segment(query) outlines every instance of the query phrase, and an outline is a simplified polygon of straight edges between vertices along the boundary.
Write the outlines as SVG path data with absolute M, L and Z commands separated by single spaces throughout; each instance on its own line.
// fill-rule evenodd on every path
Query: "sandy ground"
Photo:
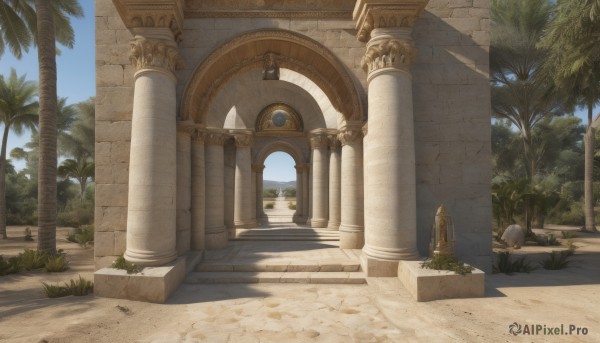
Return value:
M 166 305 L 161 305 L 89 296 L 48 299 L 41 293 L 41 282 L 66 281 L 79 275 L 91 278 L 93 251 L 65 241 L 67 229 L 59 229 L 57 247 L 65 249 L 72 267 L 65 273 L 30 272 L 0 277 L 0 341 L 7 342 L 325 342 L 600 342 L 600 234 L 579 234 L 573 241 L 579 247 L 570 268 L 558 271 L 537 270 L 529 274 L 504 275 L 498 274 L 486 275 L 486 297 L 478 299 L 459 299 L 417 303 L 394 278 L 369 279 L 369 285 L 305 285 L 283 284 L 219 285 L 182 285 Z M 512 336 L 509 332 L 509 325 L 515 322 L 521 325 L 537 325 L 555 327 L 574 325 L 587 330 L 587 335 L 553 336 L 544 335 Z M 10 228 L 8 241 L 0 241 L 0 255 L 14 255 L 26 247 L 35 248 L 36 242 L 23 242 L 23 228 Z M 532 260 L 557 247 L 526 247 L 514 253 L 527 254 Z

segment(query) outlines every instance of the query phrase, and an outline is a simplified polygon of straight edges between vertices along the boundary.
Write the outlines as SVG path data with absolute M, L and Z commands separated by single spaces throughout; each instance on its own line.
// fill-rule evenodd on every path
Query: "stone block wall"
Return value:
M 430 236 L 436 210 L 439 205 L 444 204 L 452 217 L 457 235 L 457 254 L 485 271 L 491 270 L 491 227 L 492 213 L 490 189 L 491 179 L 491 141 L 489 73 L 489 0 L 431 0 L 414 27 L 413 36 L 418 50 L 416 62 L 412 69 L 417 173 L 418 243 L 421 255 L 427 255 Z

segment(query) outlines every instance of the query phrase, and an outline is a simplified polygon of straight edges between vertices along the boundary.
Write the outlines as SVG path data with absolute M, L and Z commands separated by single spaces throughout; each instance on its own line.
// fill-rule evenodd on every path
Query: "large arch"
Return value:
M 237 74 L 244 71 L 262 68 L 264 56 L 268 53 L 274 53 L 277 57 L 277 62 L 280 67 L 294 71 L 304 75 L 312 81 L 326 94 L 334 108 L 343 115 L 346 120 L 361 121 L 365 118 L 359 93 L 353 80 L 344 65 L 325 47 L 319 43 L 309 38 L 294 32 L 283 30 L 258 30 L 243 35 L 234 39 L 223 45 L 207 57 L 195 70 L 183 93 L 180 117 L 184 120 L 193 119 L 197 124 L 205 125 L 209 105 L 221 87 Z
M 261 148 L 255 155 L 253 159 L 253 164 L 258 165 L 264 165 L 264 162 L 269 155 L 275 152 L 284 152 L 290 155 L 293 159 L 297 166 L 306 163 L 303 157 L 303 153 L 295 145 L 283 140 L 276 140 L 268 143 Z

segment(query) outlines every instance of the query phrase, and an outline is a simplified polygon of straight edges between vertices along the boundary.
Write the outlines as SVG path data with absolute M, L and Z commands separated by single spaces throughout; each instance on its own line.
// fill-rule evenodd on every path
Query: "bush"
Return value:
M 544 269 L 549 270 L 558 270 L 566 268 L 570 262 L 568 259 L 574 252 L 570 249 L 568 250 L 558 251 L 554 251 L 549 253 L 549 257 L 540 263 Z
M 288 208 L 291 210 L 296 210 L 297 206 L 296 208 L 296 204 L 291 201 L 289 202 L 288 203 Z
M 71 280 L 63 286 L 57 285 L 50 285 L 42 282 L 44 293 L 50 298 L 54 298 L 67 296 L 71 295 L 78 296 L 82 296 L 87 295 L 93 291 L 93 282 L 87 280 L 80 276 L 79 275 L 79 279 Z
M 128 275 L 129 274 L 139 273 L 141 270 L 139 267 L 132 263 L 126 260 L 123 256 L 119 256 L 112 264 L 111 267 L 117 269 L 126 270 Z
M 527 257 L 523 256 L 514 261 L 511 261 L 511 256 L 509 252 L 501 252 L 497 253 L 495 258 L 496 262 L 493 266 L 493 273 L 504 273 L 509 275 L 518 272 L 523 272 L 528 273 L 535 269 L 528 261 L 526 262 L 526 258 Z
M 562 238 L 565 239 L 571 239 L 577 237 L 576 233 L 572 231 L 561 231 Z
M 264 207 L 266 209 L 273 209 L 274 207 L 274 203 L 270 202 L 269 202 L 265 204 Z
M 32 233 L 30 228 L 28 227 L 26 227 L 24 231 L 24 240 L 27 241 L 33 241 Z
M 0 255 L 0 276 L 17 273 L 21 270 L 21 268 L 18 257 L 12 257 L 7 260 L 3 260 L 5 259 Z
M 44 267 L 44 271 L 47 272 L 61 272 L 65 271 L 69 269 L 65 254 L 59 254 L 55 255 L 49 256 Z
M 21 253 L 17 256 L 20 265 L 23 269 L 28 270 L 40 269 L 44 267 L 48 258 L 48 254 L 45 253 L 38 250 L 25 249 L 25 251 Z
M 537 235 L 535 236 L 535 240 L 539 246 L 557 246 L 561 245 L 560 243 L 552 233 L 545 235 Z
M 421 268 L 425 268 L 439 270 L 445 270 L 452 271 L 458 274 L 463 275 L 467 274 L 472 272 L 473 267 L 464 264 L 464 262 L 459 261 L 456 257 L 450 256 L 435 255 L 427 261 L 421 263 Z
M 86 247 L 90 244 L 93 244 L 94 240 L 94 225 L 83 225 L 75 229 L 68 234 L 67 239 L 69 241 L 80 244 L 82 247 Z

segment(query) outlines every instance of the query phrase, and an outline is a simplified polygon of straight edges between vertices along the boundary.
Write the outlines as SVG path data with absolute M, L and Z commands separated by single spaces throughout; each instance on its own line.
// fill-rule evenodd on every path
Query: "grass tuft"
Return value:
M 274 207 L 274 203 L 270 202 L 269 202 L 265 204 L 264 207 L 266 209 L 273 209 Z
M 18 273 L 22 268 L 21 267 L 18 257 L 12 257 L 7 260 L 5 260 L 0 254 L 0 276 L 4 276 L 5 275 Z
M 523 272 L 528 273 L 536 269 L 532 265 L 531 267 L 531 262 L 527 261 L 525 256 L 520 257 L 514 261 L 512 261 L 510 253 L 508 251 L 504 252 L 500 252 L 496 254 L 495 263 L 493 267 L 493 273 L 504 273 L 509 275 L 518 272 Z
M 94 225 L 83 225 L 80 227 L 75 229 L 68 234 L 67 239 L 68 241 L 80 244 L 84 248 L 90 246 L 88 245 L 93 245 L 94 239 Z
M 136 265 L 126 260 L 123 256 L 120 256 L 112 263 L 111 267 L 117 269 L 126 270 L 128 274 L 132 274 L 141 272 L 141 269 Z
M 30 228 L 31 227 L 26 227 L 24 231 L 24 241 L 33 241 L 32 232 Z
M 42 284 L 44 292 L 49 298 L 63 297 L 71 295 L 78 296 L 84 296 L 89 294 L 93 292 L 93 282 L 89 281 L 79 275 L 79 278 L 74 280 L 72 279 L 67 283 L 64 284 L 64 286 L 47 284 L 43 282 Z
M 49 256 L 44 267 L 44 271 L 47 272 L 61 272 L 65 271 L 69 269 L 68 262 L 66 259 L 66 255 L 64 254 L 55 254 L 57 255 L 53 255 Z
M 464 262 L 459 261 L 456 257 L 450 256 L 435 255 L 427 261 L 421 263 L 421 268 L 425 268 L 437 270 L 445 270 L 452 271 L 458 274 L 463 275 L 467 274 L 472 272 L 473 267 L 464 264 Z
M 38 269 L 40 269 L 44 267 L 48 258 L 48 254 L 39 250 L 35 250 L 25 249 L 24 252 L 20 253 L 17 257 L 22 268 L 28 271 Z

